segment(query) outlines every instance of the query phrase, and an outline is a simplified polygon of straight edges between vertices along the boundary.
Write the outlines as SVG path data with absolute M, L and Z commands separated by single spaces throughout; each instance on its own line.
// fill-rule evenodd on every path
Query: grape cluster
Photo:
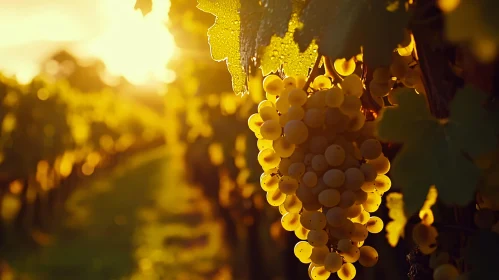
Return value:
M 383 228 L 383 221 L 378 217 L 370 215 L 380 207 L 383 194 L 391 188 L 391 180 L 385 175 L 389 170 L 391 162 L 383 155 L 381 143 L 374 137 L 374 122 L 366 120 L 359 97 L 364 93 L 364 87 L 361 79 L 353 73 L 334 85 L 329 77 L 321 75 L 314 79 L 309 89 L 303 90 L 306 77 L 287 77 L 283 79 L 276 75 L 265 76 L 263 85 L 267 98 L 258 105 L 258 112 L 249 117 L 248 124 L 258 139 L 258 160 L 264 171 L 259 179 L 269 204 L 279 208 L 282 215 L 281 224 L 286 231 L 293 231 L 300 240 L 294 248 L 295 255 L 302 263 L 309 263 L 309 275 L 311 279 L 328 279 L 331 273 L 337 273 L 340 279 L 353 279 L 356 273 L 354 263 L 358 261 L 364 267 L 374 266 L 378 259 L 378 252 L 372 246 L 363 246 L 369 233 L 379 233 Z

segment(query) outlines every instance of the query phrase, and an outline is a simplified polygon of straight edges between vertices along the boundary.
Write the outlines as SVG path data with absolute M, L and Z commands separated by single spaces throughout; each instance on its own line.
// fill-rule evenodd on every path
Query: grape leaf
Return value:
M 293 11 L 288 25 L 288 29 L 284 37 L 273 36 L 270 41 L 270 46 L 259 48 L 258 52 L 258 56 L 262 71 L 264 75 L 280 70 L 281 68 L 284 73 L 289 76 L 296 75 L 308 75 L 308 71 L 314 64 L 318 57 L 317 46 L 315 43 L 310 44 L 306 50 L 302 53 L 298 45 L 294 40 L 294 32 L 301 24 L 299 19 L 299 15 L 304 7 L 304 2 L 299 0 L 293 0 Z
M 370 1 L 364 0 L 353 1 L 349 0 L 312 0 L 302 14 L 303 28 L 296 33 L 295 37 L 301 49 L 305 49 L 314 37 L 319 40 L 319 50 L 321 54 L 328 56 L 332 59 L 343 58 L 350 58 L 360 53 L 362 47 L 364 51 L 364 62 L 374 68 L 389 65 L 393 51 L 403 39 L 405 29 L 409 19 L 409 14 L 404 7 L 405 0 L 399 0 L 398 9 L 391 11 L 386 10 L 387 4 L 385 0 L 374 0 Z M 330 18 L 325 24 L 317 19 Z
M 232 78 L 233 91 L 238 94 L 247 92 L 247 88 L 246 84 L 247 76 L 241 64 L 240 49 L 240 18 L 239 14 L 240 4 L 239 0 L 198 0 L 198 8 L 203 11 L 210 13 L 216 16 L 215 23 L 208 30 L 208 36 L 212 58 L 216 61 L 221 61 L 226 60 L 227 66 Z
M 271 43 L 271 38 L 274 34 L 281 38 L 285 36 L 288 29 L 288 24 L 291 18 L 293 10 L 293 0 L 263 0 L 262 4 L 265 9 L 264 10 L 256 42 L 257 46 L 267 46 Z
M 259 0 L 249 0 L 241 2 L 240 16 L 241 20 L 240 29 L 240 51 L 242 67 L 247 74 L 253 72 L 256 65 L 253 60 L 256 54 L 257 50 L 256 40 L 262 19 L 263 8 L 260 5 Z
M 134 9 L 137 10 L 137 9 L 141 11 L 144 16 L 151 12 L 152 10 L 152 4 L 153 6 L 152 0 L 136 0 L 136 3 Z
M 483 94 L 469 87 L 458 91 L 450 107 L 450 117 L 448 122 L 441 122 L 431 116 L 424 102 L 424 97 L 411 90 L 406 90 L 399 93 L 397 97 L 399 105 L 395 107 L 386 108 L 381 112 L 377 128 L 377 133 L 381 140 L 405 144 L 393 161 L 391 174 L 394 183 L 401 186 L 405 199 L 405 206 L 409 215 L 415 213 L 423 204 L 430 185 L 435 185 L 443 203 L 463 205 L 469 202 L 480 178 L 481 174 L 480 170 L 469 157 L 480 152 L 490 152 L 496 147 L 494 127 L 489 119 L 490 114 L 484 109 L 482 104 L 484 100 Z M 486 143 L 482 148 L 475 148 L 482 143 Z

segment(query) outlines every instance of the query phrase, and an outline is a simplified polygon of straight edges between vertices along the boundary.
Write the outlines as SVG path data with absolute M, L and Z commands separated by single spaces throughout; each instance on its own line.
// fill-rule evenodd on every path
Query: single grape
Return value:
M 339 108 L 343 102 L 345 97 L 343 92 L 341 88 L 335 87 L 330 89 L 325 92 L 325 103 L 328 107 L 333 108 Z
M 291 164 L 288 169 L 288 175 L 296 179 L 300 179 L 303 175 L 305 172 L 306 168 L 304 163 L 300 162 L 295 162 Z
M 382 202 L 381 196 L 376 193 L 372 192 L 371 193 L 367 193 L 368 196 L 366 201 L 362 204 L 365 210 L 366 211 L 371 213 L 376 211 L 379 207 L 381 204 L 381 200 Z
M 287 196 L 278 189 L 275 189 L 275 190 L 267 192 L 266 198 L 268 203 L 272 206 L 276 206 L 276 207 L 280 205 L 285 202 L 286 197 Z
M 332 86 L 332 82 L 330 78 L 324 75 L 319 75 L 313 80 L 312 84 L 312 88 L 317 90 L 326 89 L 330 88 Z
M 329 227 L 329 232 L 330 236 L 336 240 L 347 239 L 351 238 L 354 228 L 354 223 L 347 219 L 341 227 Z
M 359 260 L 358 260 L 361 265 L 365 267 L 373 267 L 378 261 L 378 253 L 373 247 L 369 246 L 362 246 L 360 249 L 360 255 Z
M 264 170 L 268 170 L 276 167 L 279 165 L 281 158 L 277 155 L 273 149 L 266 149 L 261 151 L 260 151 L 258 155 L 258 161 Z
M 344 263 L 338 271 L 337 273 L 338 277 L 342 280 L 351 280 L 355 278 L 356 272 L 355 266 L 353 264 L 346 262 L 348 263 Z
M 309 148 L 312 153 L 317 154 L 324 154 L 325 151 L 328 146 L 328 141 L 326 137 L 325 136 L 317 135 L 316 136 L 312 136 L 309 141 Z
M 347 212 L 346 213 L 347 217 L 352 219 L 360 215 L 360 214 L 363 210 L 363 209 L 362 205 L 360 205 L 354 204 L 346 209 Z
M 257 142 L 257 146 L 259 150 L 260 151 L 266 149 L 271 149 L 273 145 L 273 141 L 272 140 L 262 139 L 258 139 Z
M 290 105 L 288 101 L 285 96 L 281 96 L 277 98 L 276 103 L 276 109 L 280 112 L 278 113 L 284 114 L 288 113 Z
M 296 213 L 289 213 L 289 212 L 284 215 L 283 215 L 281 219 L 281 223 L 283 227 L 286 231 L 293 231 L 297 229 L 300 223 L 300 215 Z
M 271 191 L 272 191 L 278 188 L 279 180 L 278 176 L 277 175 L 273 175 L 267 172 L 265 172 L 261 174 L 260 179 L 260 185 L 263 190 L 268 192 Z
M 366 117 L 362 111 L 357 111 L 356 113 L 351 115 L 350 117 L 350 121 L 348 122 L 347 129 L 348 132 L 356 132 L 361 130 L 366 120 Z
M 328 163 L 332 166 L 338 166 L 342 164 L 344 162 L 346 155 L 345 151 L 341 146 L 333 144 L 328 147 L 325 152 L 325 156 Z
M 326 257 L 324 263 L 324 268 L 330 272 L 332 273 L 336 273 L 341 267 L 343 262 L 342 259 L 342 258 L 339 254 L 335 252 L 330 252 Z
M 375 233 L 374 234 L 381 232 L 381 231 L 383 228 L 384 224 L 381 218 L 375 216 L 371 216 L 366 225 L 367 226 L 367 230 L 371 233 Z
M 365 178 L 363 172 L 359 169 L 354 167 L 346 169 L 345 172 L 345 180 L 344 187 L 348 189 L 353 191 L 358 190 L 361 188 L 364 183 Z
M 382 152 L 382 148 L 381 144 L 378 140 L 374 139 L 369 139 L 365 141 L 361 145 L 360 149 L 362 156 L 368 160 L 374 160 L 381 156 Z
M 284 78 L 283 82 L 286 89 L 287 88 L 296 88 L 297 86 L 297 82 L 295 78 L 293 77 L 287 76 L 289 77 Z
M 352 218 L 352 222 L 363 224 L 367 224 L 370 218 L 370 213 L 364 210 L 358 216 L 354 218 Z
M 329 238 L 327 232 L 323 230 L 312 230 L 308 233 L 307 240 L 311 246 L 312 245 L 314 247 L 322 246 L 327 244 Z
M 290 106 L 288 110 L 288 119 L 291 120 L 302 120 L 305 116 L 305 110 L 300 106 Z
M 285 200 L 283 204 L 285 209 L 289 212 L 292 213 L 298 213 L 301 211 L 302 207 L 302 201 L 295 195 L 287 195 Z
M 355 204 L 361 205 L 367 200 L 368 196 L 368 194 L 364 191 L 361 189 L 362 190 L 358 190 L 354 191 L 355 195 L 356 195 L 356 199 Z
M 254 113 L 256 114 L 252 114 L 248 119 L 248 127 L 255 133 L 260 131 L 260 127 L 261 127 L 264 121 L 258 113 Z
M 263 138 L 269 140 L 276 140 L 280 138 L 282 133 L 282 129 L 278 121 L 276 120 L 266 120 L 262 125 L 260 129 L 260 133 L 261 133 Z
M 317 128 L 322 127 L 325 121 L 325 115 L 321 109 L 313 108 L 306 111 L 303 120 L 306 125 L 311 128 Z
M 356 200 L 356 196 L 354 192 L 350 190 L 346 190 L 341 193 L 340 202 L 338 206 L 345 209 L 350 207 L 354 204 Z
M 284 176 L 280 178 L 279 185 L 278 185 L 281 192 L 285 194 L 290 195 L 295 194 L 296 190 L 297 190 L 299 185 L 297 180 L 289 176 Z
M 289 166 L 293 163 L 289 158 L 281 158 L 281 160 L 278 166 L 278 169 L 281 174 L 281 175 L 286 176 L 290 175 L 288 173 Z
M 352 58 L 348 60 L 345 58 L 336 59 L 333 65 L 337 73 L 342 76 L 347 76 L 351 75 L 355 71 L 356 65 L 354 58 L 352 56 Z
M 316 186 L 318 181 L 318 180 L 317 176 L 315 172 L 309 171 L 304 174 L 302 178 L 302 182 L 303 182 L 305 186 L 310 187 L 310 188 Z
M 268 100 L 265 100 L 261 101 L 258 105 L 258 113 L 260 113 L 261 109 L 265 107 L 269 107 L 274 108 L 274 104 L 270 101 Z
M 368 236 L 368 231 L 365 225 L 364 225 L 360 223 L 355 223 L 354 221 L 354 229 L 351 237 L 350 238 L 352 241 L 357 242 L 364 241 Z
M 324 155 L 320 154 L 316 154 L 312 159 L 312 167 L 316 172 L 321 173 L 327 170 L 329 166 L 327 161 Z
M 301 121 L 295 120 L 289 120 L 284 127 L 284 137 L 289 143 L 296 144 L 301 144 L 305 142 L 308 138 L 308 129 L 306 125 Z
M 438 232 L 435 227 L 431 226 L 428 226 L 421 223 L 414 225 L 412 232 L 412 235 L 414 242 L 418 245 L 422 247 L 427 247 L 425 246 L 431 247 L 436 245 L 437 241 Z
M 288 102 L 291 106 L 295 105 L 296 106 L 300 106 L 304 105 L 307 101 L 307 93 L 303 90 L 301 88 L 297 88 L 290 91 L 288 97 Z
M 360 169 L 364 175 L 364 178 L 365 182 L 371 182 L 375 180 L 377 176 L 377 173 L 375 168 L 372 164 L 368 163 L 363 163 L 362 165 L 361 163 Z
M 324 246 L 313 247 L 311 257 L 310 257 L 313 263 L 320 266 L 323 266 L 327 255 L 330 253 L 329 249 L 326 245 L 322 245 Z
M 276 75 L 269 75 L 264 78 L 263 83 L 263 87 L 266 93 L 273 95 L 279 95 L 284 89 L 284 84 L 281 78 Z
M 295 149 L 295 145 L 288 142 L 285 138 L 281 137 L 277 138 L 279 139 L 274 140 L 273 144 L 273 148 L 276 153 L 282 158 L 286 158 L 290 157 L 293 153 Z
M 345 176 L 344 172 L 338 169 L 331 169 L 327 171 L 326 171 L 323 176 L 323 180 L 325 184 L 332 188 L 338 188 L 340 187 L 344 184 L 345 180 Z
M 391 86 L 388 80 L 384 81 L 378 81 L 373 79 L 369 84 L 369 90 L 370 94 L 374 97 L 383 97 L 388 95 L 391 89 Z
M 391 181 L 389 177 L 385 175 L 381 174 L 378 174 L 374 182 L 374 185 L 377 191 L 381 193 L 387 192 L 391 187 Z
M 334 189 L 326 189 L 319 193 L 318 199 L 321 204 L 326 207 L 333 207 L 337 205 L 340 201 L 340 192 Z
M 373 160 L 369 160 L 366 162 L 372 165 L 373 165 L 376 170 L 377 173 L 380 174 L 385 174 L 389 171 L 390 167 L 390 163 L 388 159 L 382 153 L 379 157 Z
M 362 82 L 359 76 L 355 74 L 352 74 L 352 75 L 345 77 L 343 81 L 341 82 L 341 86 L 345 95 L 350 95 L 356 97 L 357 99 L 362 95 L 363 91 L 363 87 Z
M 348 116 L 352 116 L 356 114 L 360 110 L 361 106 L 361 102 L 359 98 L 355 96 L 351 95 L 345 95 L 344 100 L 340 107 L 339 108 L 342 113 Z
M 297 238 L 301 240 L 306 240 L 309 230 L 305 228 L 300 224 L 296 230 L 294 231 Z
M 317 266 L 313 268 L 312 269 L 310 275 L 312 280 L 328 280 L 331 274 L 328 270 L 326 270 L 324 266 Z
M 294 249 L 294 253 L 297 258 L 308 258 L 311 256 L 313 247 L 306 241 L 300 241 L 295 245 Z
M 330 226 L 335 227 L 340 227 L 345 224 L 347 220 L 346 213 L 345 209 L 338 207 L 333 207 L 326 212 L 327 222 Z
M 296 191 L 296 195 L 304 205 L 306 204 L 310 204 L 318 202 L 318 200 L 317 196 L 313 193 L 311 188 L 306 187 L 302 185 L 300 185 Z
M 279 120 L 279 116 L 275 108 L 270 106 L 265 106 L 258 109 L 258 113 L 259 113 L 263 121 L 272 120 L 278 121 Z

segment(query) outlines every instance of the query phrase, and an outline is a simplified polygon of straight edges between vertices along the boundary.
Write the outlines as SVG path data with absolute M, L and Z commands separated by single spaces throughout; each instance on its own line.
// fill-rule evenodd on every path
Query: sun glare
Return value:
M 84 59 L 97 58 L 104 62 L 108 71 L 107 75 L 122 76 L 135 85 L 147 85 L 172 82 L 175 78 L 175 73 L 167 68 L 167 64 L 176 52 L 176 45 L 167 25 L 170 0 L 153 0 L 153 11 L 144 17 L 139 10 L 134 10 L 135 0 L 102 0 L 98 1 L 84 0 L 56 0 L 43 4 L 34 0 L 19 0 L 12 2 L 0 2 L 0 29 L 5 35 L 0 44 L 1 71 L 9 75 L 15 75 L 20 82 L 27 83 L 40 71 L 40 63 L 53 53 L 64 48 Z

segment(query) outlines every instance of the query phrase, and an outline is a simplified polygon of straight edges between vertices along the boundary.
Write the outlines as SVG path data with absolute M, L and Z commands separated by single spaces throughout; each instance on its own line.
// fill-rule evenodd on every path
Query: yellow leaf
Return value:
M 208 36 L 211 49 L 211 55 L 214 60 L 219 61 L 225 60 L 229 71 L 232 77 L 232 83 L 233 89 L 236 94 L 245 93 L 247 90 L 246 81 L 247 77 L 241 65 L 240 52 L 240 43 L 239 39 L 240 31 L 240 18 L 238 13 L 240 6 L 239 0 L 198 0 L 198 7 L 199 9 L 217 16 L 215 22 L 208 30 Z
M 386 205 L 389 210 L 389 217 L 393 219 L 386 225 L 385 229 L 387 233 L 386 235 L 388 242 L 392 247 L 396 246 L 400 238 L 404 236 L 404 230 L 407 219 L 404 213 L 404 207 L 403 196 L 401 193 L 393 192 L 387 195 L 386 200 Z
M 294 33 L 296 29 L 301 27 L 300 17 L 299 15 L 304 6 L 305 1 L 293 1 L 293 11 L 289 25 L 288 31 L 283 38 L 276 36 L 272 37 L 270 45 L 266 47 L 261 51 L 260 60 L 261 68 L 264 76 L 281 69 L 281 65 L 284 73 L 288 76 L 292 76 L 303 75 L 308 76 L 308 71 L 314 64 L 317 59 L 318 53 L 317 51 L 318 47 L 313 41 L 304 53 L 300 53 L 298 45 L 294 40 Z

